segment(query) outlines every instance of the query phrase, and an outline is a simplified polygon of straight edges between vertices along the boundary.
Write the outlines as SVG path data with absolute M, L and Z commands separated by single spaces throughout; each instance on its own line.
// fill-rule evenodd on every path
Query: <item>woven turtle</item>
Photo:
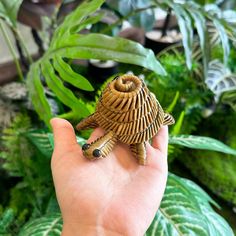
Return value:
M 149 140 L 156 134 L 162 125 L 170 125 L 175 122 L 173 117 L 169 114 L 165 113 L 153 94 L 149 91 L 143 80 L 133 75 L 128 75 L 116 76 L 105 88 L 96 106 L 96 112 L 84 119 L 76 126 L 77 130 L 100 127 L 105 130 L 106 134 L 89 144 L 84 144 L 82 148 L 84 156 L 91 160 L 102 158 L 106 157 L 112 150 L 117 141 L 120 141 L 130 146 L 131 151 L 141 165 L 145 165 L 147 162 L 145 143 Z

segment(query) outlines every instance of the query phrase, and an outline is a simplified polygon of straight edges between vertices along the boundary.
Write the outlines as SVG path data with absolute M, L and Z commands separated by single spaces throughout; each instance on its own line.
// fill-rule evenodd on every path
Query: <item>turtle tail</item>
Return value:
M 175 123 L 175 121 L 172 115 L 171 115 L 167 113 L 165 113 L 164 116 L 164 120 L 163 125 L 171 125 Z

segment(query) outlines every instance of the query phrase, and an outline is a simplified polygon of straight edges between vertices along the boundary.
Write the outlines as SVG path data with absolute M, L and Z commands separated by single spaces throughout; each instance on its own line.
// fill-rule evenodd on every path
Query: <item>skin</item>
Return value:
M 51 166 L 57 197 L 63 217 L 63 229 L 62 236 L 92 235 L 97 236 L 110 235 L 141 236 L 145 233 L 151 223 L 160 204 L 166 184 L 168 170 L 167 163 L 168 130 L 167 126 L 163 126 L 158 133 L 152 140 L 152 147 L 148 142 L 147 147 L 147 154 L 148 162 L 147 166 L 138 165 L 135 159 L 126 145 L 119 143 L 116 144 L 114 150 L 109 154 L 107 158 L 95 161 L 91 161 L 83 157 L 81 147 L 77 144 L 73 127 L 68 121 L 57 118 L 52 118 L 51 123 L 53 129 L 55 146 L 52 158 Z M 100 128 L 96 128 L 87 142 L 91 142 L 105 133 Z

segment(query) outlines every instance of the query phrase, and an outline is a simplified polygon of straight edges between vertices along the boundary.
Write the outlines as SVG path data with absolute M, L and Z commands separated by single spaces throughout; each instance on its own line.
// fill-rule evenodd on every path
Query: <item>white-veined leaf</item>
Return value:
M 214 60 L 209 63 L 208 71 L 207 76 L 205 80 L 205 82 L 210 90 L 215 94 L 215 99 L 217 103 L 223 93 L 235 91 L 236 93 L 236 75 L 231 73 L 232 72 L 219 61 L 218 60 Z
M 166 190 L 160 207 L 151 225 L 145 235 L 148 236 L 180 236 L 185 235 L 200 236 L 232 236 L 234 235 L 232 230 L 225 220 L 214 211 L 209 203 L 215 204 L 213 200 L 198 186 L 190 180 L 184 179 L 169 173 Z M 47 215 L 35 220 L 32 220 L 25 225 L 20 232 L 19 236 L 32 236 L 30 235 L 44 236 L 51 235 L 56 236 L 61 234 L 62 226 L 62 220 L 59 214 L 50 214 L 52 215 Z
M 215 212 L 210 205 L 210 203 L 214 203 L 211 199 L 201 188 L 191 181 L 186 179 L 181 178 L 169 173 L 166 190 L 159 209 L 153 221 L 146 234 L 146 236 L 180 236 L 184 235 L 199 236 L 232 236 L 234 235 L 232 230 L 225 220 Z
M 23 227 L 20 231 L 19 236 L 59 236 L 61 235 L 62 227 L 62 219 L 60 214 L 51 214 L 39 218 L 37 219 L 32 220 L 27 223 Z
M 186 147 L 196 149 L 208 150 L 220 152 L 228 154 L 236 155 L 236 150 L 233 149 L 221 142 L 215 139 L 208 137 L 199 136 L 189 135 L 175 135 L 169 137 L 169 143 L 172 144 L 180 145 Z

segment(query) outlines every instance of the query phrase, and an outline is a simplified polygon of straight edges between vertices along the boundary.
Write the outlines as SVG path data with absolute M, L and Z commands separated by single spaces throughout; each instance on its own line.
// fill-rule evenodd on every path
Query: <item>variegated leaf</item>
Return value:
M 216 151 L 228 154 L 236 155 L 236 150 L 233 149 L 221 142 L 215 139 L 208 137 L 199 136 L 189 135 L 175 135 L 169 137 L 169 143 L 171 144 L 175 144 L 187 147 L 189 148 L 207 150 Z
M 146 234 L 146 236 L 180 236 L 184 235 L 199 236 L 234 236 L 233 231 L 224 219 L 214 211 L 210 204 L 210 203 L 214 203 L 211 199 L 201 188 L 191 181 L 178 177 L 172 174 L 169 174 L 166 190 L 160 207 L 153 221 Z
M 222 94 L 226 92 L 230 92 L 235 91 L 235 97 L 236 95 L 236 75 L 231 73 L 232 72 L 219 61 L 218 60 L 214 60 L 209 63 L 209 67 L 207 75 L 207 77 L 205 80 L 205 82 L 210 90 L 215 94 L 215 100 L 218 102 Z
M 50 214 L 52 215 L 47 215 L 30 221 L 22 228 L 19 234 L 19 236 L 59 236 L 61 235 L 62 227 L 62 219 L 60 214 Z

